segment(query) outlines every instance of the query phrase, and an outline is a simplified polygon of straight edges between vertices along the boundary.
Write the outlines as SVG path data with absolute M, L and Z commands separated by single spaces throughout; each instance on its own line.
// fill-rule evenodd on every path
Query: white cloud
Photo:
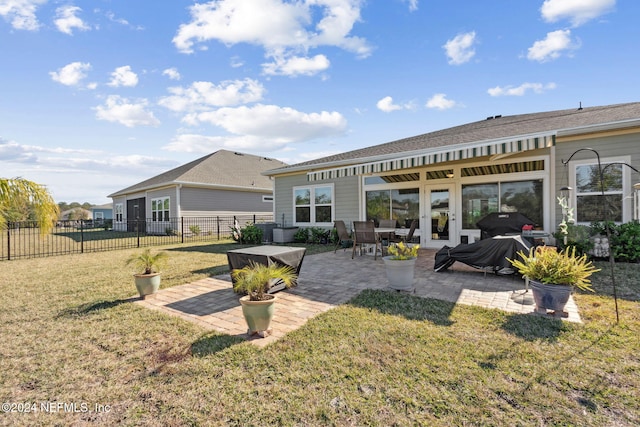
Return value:
M 76 15 L 82 11 L 82 9 L 76 6 L 69 5 L 63 6 L 56 9 L 56 19 L 54 19 L 54 23 L 59 31 L 72 36 L 74 28 L 83 31 L 89 30 L 91 28 L 81 19 Z
M 48 72 L 52 79 L 52 80 L 67 86 L 76 86 L 80 85 L 81 81 L 87 77 L 86 72 L 91 69 L 91 63 L 74 62 L 69 64 L 68 64 L 61 68 L 56 72 Z M 95 88 L 93 85 L 89 88 Z
M 304 57 L 291 57 L 287 59 L 281 58 L 276 58 L 274 62 L 263 64 L 263 70 L 266 75 L 285 75 L 289 76 L 302 75 L 314 75 L 329 68 L 330 62 L 325 55 L 318 54 L 312 58 Z
M 138 82 L 138 77 L 136 73 L 132 71 L 130 66 L 122 66 L 115 69 L 111 74 L 112 77 L 108 85 L 114 87 L 126 86 L 129 87 L 135 87 Z
M 184 121 L 195 123 L 208 123 L 222 128 L 231 134 L 238 135 L 252 136 L 262 138 L 266 141 L 275 141 L 281 143 L 287 143 L 305 141 L 342 134 L 346 129 L 347 124 L 346 120 L 341 114 L 336 112 L 304 113 L 291 108 L 259 104 L 251 107 L 243 106 L 235 108 L 224 107 L 214 111 L 190 114 Z
M 549 83 L 545 84 L 539 83 L 532 83 L 526 82 L 517 87 L 511 86 L 506 86 L 502 87 L 498 86 L 488 89 L 488 94 L 494 97 L 501 96 L 523 96 L 528 91 L 532 91 L 539 94 L 544 92 L 548 90 L 552 90 L 556 88 L 556 83 Z
M 204 110 L 213 107 L 233 106 L 240 104 L 261 101 L 265 90 L 261 83 L 255 80 L 249 79 L 242 80 L 232 80 L 222 82 L 218 85 L 208 82 L 195 82 L 189 87 L 174 87 L 167 89 L 172 95 L 160 99 L 159 104 L 173 111 L 179 112 Z
M 476 33 L 474 31 L 458 35 L 452 39 L 447 41 L 443 47 L 445 49 L 449 64 L 458 65 L 468 62 L 475 54 L 475 50 L 473 48 L 475 41 Z
M 404 108 L 400 105 L 394 104 L 393 102 L 393 98 L 390 96 L 386 96 L 378 101 L 376 105 L 378 109 L 384 112 L 390 112 L 403 109 Z
M 265 56 L 269 58 L 280 58 L 272 64 L 290 64 L 288 59 L 298 57 L 300 52 L 305 53 L 310 49 L 322 46 L 335 46 L 354 53 L 359 57 L 367 57 L 372 51 L 365 39 L 350 35 L 355 23 L 360 21 L 360 8 L 361 0 L 306 0 L 295 2 L 280 0 L 219 0 L 190 6 L 191 21 L 180 26 L 173 40 L 177 49 L 185 53 L 193 53 L 195 44 L 201 44 L 211 40 L 216 40 L 229 46 L 240 43 L 246 43 L 261 46 L 265 49 Z M 289 74 L 284 71 L 275 71 L 271 66 L 270 73 Z M 302 70 L 308 71 L 308 64 Z
M 418 0 L 406 0 L 409 4 L 409 10 L 412 11 L 412 12 L 417 10 L 418 8 Z
M 162 72 L 162 75 L 166 75 L 167 76 L 172 80 L 180 80 L 181 76 L 177 69 L 174 67 L 166 69 Z
M 128 100 L 117 95 L 110 95 L 102 106 L 95 107 L 97 119 L 106 121 L 119 123 L 127 127 L 144 126 L 156 126 L 160 124 L 159 120 L 156 118 L 152 112 L 145 110 L 148 105 L 148 101 L 144 99 L 133 103 Z
M 459 105 L 454 101 L 446 98 L 446 94 L 439 93 L 432 96 L 427 102 L 425 106 L 428 108 L 443 110 L 449 109 Z
M 530 60 L 534 60 L 540 62 L 546 62 L 560 57 L 563 51 L 570 51 L 579 47 L 579 43 L 573 43 L 571 39 L 571 30 L 556 30 L 558 31 L 549 32 L 544 40 L 536 41 L 528 50 L 527 58 Z
M 25 30 L 34 31 L 38 29 L 40 25 L 36 16 L 36 11 L 39 5 L 44 4 L 48 1 L 46 0 L 2 0 L 0 3 L 0 15 L 10 22 L 13 28 L 19 30 Z
M 574 27 L 579 26 L 612 10 L 615 6 L 617 0 L 545 0 L 540 10 L 544 20 L 548 22 L 556 22 L 562 19 L 568 19 Z

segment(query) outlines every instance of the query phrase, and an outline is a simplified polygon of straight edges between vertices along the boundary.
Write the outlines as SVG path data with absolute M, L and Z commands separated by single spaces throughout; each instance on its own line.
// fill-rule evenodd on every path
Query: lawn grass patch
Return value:
M 584 324 L 460 305 L 383 290 L 366 290 L 347 303 L 313 318 L 302 327 L 263 349 L 234 337 L 206 331 L 193 324 L 132 303 L 136 293 L 131 272 L 123 263 L 134 250 L 14 261 L 1 263 L 0 290 L 4 296 L 0 311 L 0 396 L 3 402 L 42 402 L 87 403 L 91 412 L 7 413 L 0 415 L 1 425 L 235 425 L 239 426 L 410 425 L 528 425 L 632 426 L 640 424 L 640 345 L 639 265 L 620 265 L 625 276 L 619 287 L 621 322 L 617 325 L 606 269 L 592 277 L 597 294 L 579 292 L 575 296 Z M 239 245 L 165 246 L 171 257 L 163 273 L 163 289 L 227 271 L 226 251 Z M 95 405 L 109 405 L 109 411 L 94 411 Z

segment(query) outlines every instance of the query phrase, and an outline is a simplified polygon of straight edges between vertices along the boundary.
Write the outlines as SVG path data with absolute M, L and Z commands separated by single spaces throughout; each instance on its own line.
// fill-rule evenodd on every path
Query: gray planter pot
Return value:
M 564 312 L 564 309 L 570 297 L 573 288 L 569 285 L 545 284 L 532 280 L 529 282 L 535 302 L 536 311 L 544 313 L 548 310 L 560 312 Z
M 395 290 L 412 292 L 414 289 L 414 275 L 415 265 L 417 258 L 413 258 L 406 260 L 392 260 L 390 256 L 384 256 L 383 260 L 390 288 Z
M 154 273 L 150 274 L 135 274 L 134 276 L 135 284 L 141 298 L 144 299 L 147 295 L 155 294 L 158 290 L 161 282 L 161 278 L 160 273 Z
M 263 336 L 269 335 L 271 331 L 270 325 L 273 318 L 276 299 L 276 295 L 269 295 L 274 298 L 263 301 L 250 301 L 248 295 L 239 298 L 242 307 L 242 311 L 246 322 L 248 326 L 248 334 L 252 335 L 257 333 Z

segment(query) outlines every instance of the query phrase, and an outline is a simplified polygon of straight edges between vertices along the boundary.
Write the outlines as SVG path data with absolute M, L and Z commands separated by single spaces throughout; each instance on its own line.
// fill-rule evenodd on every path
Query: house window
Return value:
M 118 222 L 122 222 L 123 220 L 123 216 L 124 208 L 123 204 L 119 203 L 117 204 L 115 204 L 114 215 L 115 213 L 115 220 Z
M 334 189 L 333 185 L 320 185 L 322 186 L 302 187 L 297 187 L 293 189 L 294 193 L 294 206 L 295 210 L 294 215 L 296 223 L 309 225 L 318 224 L 329 224 L 333 222 L 333 214 L 334 210 L 333 201 L 333 193 Z
M 477 229 L 476 223 L 488 214 L 495 212 L 519 212 L 531 220 L 538 226 L 543 227 L 543 197 L 542 180 L 529 180 L 525 181 L 515 181 L 465 185 L 462 186 L 462 229 Z
M 588 223 L 604 220 L 618 222 L 623 222 L 623 165 L 602 163 L 603 173 L 604 193 L 603 198 L 599 171 L 597 163 L 575 165 L 575 186 L 576 190 L 575 199 L 575 218 L 578 223 Z
M 398 226 L 410 226 L 411 220 L 419 218 L 419 188 L 405 188 L 403 189 L 391 189 L 366 191 L 366 204 L 367 220 L 372 220 L 377 223 L 382 219 L 396 219 Z
M 104 218 L 104 213 L 102 212 L 94 212 L 94 220 L 103 220 Z
M 152 199 L 151 201 L 152 221 L 156 222 L 165 221 L 169 221 L 170 217 L 169 216 L 170 197 L 164 197 L 162 198 Z

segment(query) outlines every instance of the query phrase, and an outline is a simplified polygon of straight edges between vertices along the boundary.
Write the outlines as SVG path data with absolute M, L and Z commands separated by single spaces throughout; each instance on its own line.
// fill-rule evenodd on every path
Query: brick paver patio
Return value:
M 243 337 L 258 345 L 263 346 L 302 326 L 308 319 L 346 302 L 365 289 L 389 289 L 383 261 L 367 255 L 351 258 L 351 250 L 338 250 L 335 254 L 331 252 L 305 256 L 297 287 L 277 292 L 278 301 L 272 325 L 273 334 L 265 338 L 249 337 L 239 301 L 239 296 L 233 292 L 229 275 L 217 276 L 162 290 L 156 294 L 136 303 L 149 308 L 159 310 L 195 323 L 206 329 Z M 534 313 L 534 305 L 531 291 L 526 292 L 524 282 L 518 277 L 487 274 L 457 262 L 445 272 L 434 272 L 433 267 L 435 250 L 421 250 L 416 266 L 414 295 L 438 299 L 455 303 L 499 309 L 515 313 Z M 565 320 L 576 322 L 582 321 L 572 296 L 566 308 L 569 315 Z

